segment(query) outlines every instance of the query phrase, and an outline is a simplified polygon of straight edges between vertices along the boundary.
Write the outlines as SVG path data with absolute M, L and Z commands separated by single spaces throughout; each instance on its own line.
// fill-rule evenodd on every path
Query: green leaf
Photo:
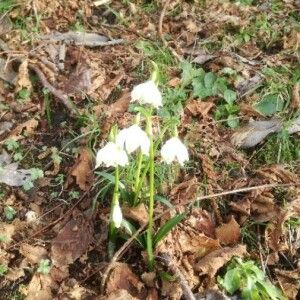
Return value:
M 172 228 L 182 221 L 187 215 L 190 212 L 188 211 L 185 212 L 172 218 L 163 225 L 158 231 L 155 235 L 153 241 L 153 247 L 155 248 L 158 243 L 164 238 L 166 234 L 172 230 Z
M 4 208 L 4 212 L 6 219 L 11 220 L 12 220 L 14 216 L 16 213 L 16 212 L 11 206 L 7 206 Z
M 48 259 L 41 259 L 39 263 L 39 268 L 38 266 L 37 272 L 44 274 L 49 274 L 50 272 L 50 260 Z
M 210 72 L 206 74 L 204 78 L 204 83 L 206 88 L 208 89 L 212 89 L 213 85 L 217 78 L 212 72 Z
M 236 100 L 237 97 L 236 92 L 233 91 L 229 89 L 227 89 L 224 93 L 224 97 L 225 101 L 229 104 L 233 104 Z
M 224 106 L 228 113 L 231 114 L 238 112 L 240 109 L 240 107 L 238 105 L 226 104 Z
M 0 264 L 0 276 L 1 276 L 5 275 L 3 274 L 6 273 L 8 269 L 6 265 L 2 264 Z
M 227 121 L 228 126 L 232 128 L 235 128 L 239 126 L 239 120 L 237 115 L 233 114 L 232 114 L 228 116 Z
M 34 168 L 32 169 L 31 170 L 31 179 L 34 180 L 35 180 L 39 178 L 43 178 L 44 176 L 43 170 L 42 170 L 38 168 Z
M 166 198 L 156 195 L 155 197 L 154 195 L 154 200 L 159 201 L 165 205 L 170 208 L 173 206 Z
M 276 299 L 285 300 L 287 299 L 278 288 L 271 284 L 263 281 L 258 281 L 256 284 L 260 290 L 265 291 L 265 292 L 270 298 L 275 300 Z
M 238 269 L 234 268 L 236 269 L 228 270 L 223 280 L 222 281 L 222 285 L 226 290 L 228 292 L 231 294 L 232 294 L 236 291 L 241 287 L 241 275 Z
M 162 272 L 164 271 L 160 272 L 159 271 L 158 276 L 162 279 L 169 282 L 173 282 L 177 279 L 173 276 L 172 276 L 166 272 Z
M 115 184 L 115 176 L 112 175 L 108 173 L 104 172 L 96 172 L 96 174 L 97 174 L 107 179 L 107 180 L 113 184 Z M 126 189 L 124 185 L 120 180 L 119 182 L 119 188 L 122 189 Z
M 21 90 L 20 90 L 18 94 L 21 99 L 27 99 L 29 97 L 30 93 L 31 92 L 27 89 L 23 89 Z
M 255 110 L 256 109 L 263 114 L 263 115 L 268 116 L 272 115 L 279 111 L 282 111 L 283 107 L 283 103 L 284 104 L 282 99 L 280 99 L 279 94 L 269 94 L 265 96 L 258 104 L 254 105 Z
M 122 236 L 123 238 L 127 240 L 129 236 L 131 236 L 135 234 L 137 230 L 136 229 L 131 223 L 124 219 L 122 221 L 122 225 L 123 225 L 125 229 L 128 234 L 127 236 L 125 235 Z M 136 240 L 141 247 L 141 248 L 146 249 L 146 243 L 144 238 L 142 237 L 144 236 L 139 236 L 134 240 Z
M 212 95 L 215 96 L 216 96 L 223 93 L 228 89 L 227 86 L 227 79 L 224 77 L 221 77 L 217 78 L 213 85 L 212 90 Z

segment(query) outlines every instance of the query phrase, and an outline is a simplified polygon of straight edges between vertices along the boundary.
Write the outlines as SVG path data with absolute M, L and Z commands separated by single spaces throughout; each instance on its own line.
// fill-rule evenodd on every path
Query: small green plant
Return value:
M 5 276 L 3 275 L 7 272 L 8 268 L 6 265 L 2 264 L 0 264 L 0 277 Z
M 7 220 L 12 220 L 16 213 L 16 211 L 10 206 L 5 206 L 4 211 L 5 216 Z
M 284 297 L 280 290 L 270 283 L 267 282 L 265 276 L 264 272 L 255 265 L 254 261 L 250 261 L 244 262 L 239 258 L 235 256 L 227 268 L 224 278 L 218 277 L 218 281 L 221 287 L 227 291 L 228 293 L 232 295 L 238 292 L 240 292 L 241 299 L 254 300 L 260 300 L 274 299 L 284 300 L 288 298 Z
M 43 170 L 42 170 L 38 168 L 32 168 L 31 171 L 31 181 L 27 182 L 23 185 L 24 190 L 28 191 L 29 190 L 34 187 L 33 182 L 36 180 L 40 178 L 43 178 L 44 176 Z
M 217 77 L 214 73 L 210 72 L 206 72 L 201 68 L 196 69 L 189 62 L 185 62 L 181 64 L 182 70 L 182 74 L 181 83 L 182 87 L 186 87 L 190 85 L 193 87 L 192 92 L 194 98 L 200 98 L 202 101 L 209 97 L 218 97 L 220 100 L 216 110 L 214 116 L 216 120 L 224 119 L 227 120 L 227 125 L 233 128 L 239 126 L 239 121 L 238 117 L 236 113 L 239 111 L 239 107 L 236 103 L 237 97 L 236 92 L 228 88 L 227 83 L 227 77 Z
M 78 191 L 71 191 L 70 190 L 69 195 L 72 199 L 79 199 L 80 194 L 79 193 Z
M 16 150 L 19 149 L 20 145 L 19 142 L 18 142 L 11 138 L 10 138 L 5 142 L 7 150 L 10 151 Z
M 29 98 L 30 94 L 30 90 L 29 90 L 25 88 L 24 88 L 18 92 L 18 97 L 17 102 L 20 104 L 22 104 Z
M 47 274 L 51 273 L 50 272 L 50 260 L 48 259 L 41 259 L 39 263 L 39 266 L 37 270 L 38 273 Z

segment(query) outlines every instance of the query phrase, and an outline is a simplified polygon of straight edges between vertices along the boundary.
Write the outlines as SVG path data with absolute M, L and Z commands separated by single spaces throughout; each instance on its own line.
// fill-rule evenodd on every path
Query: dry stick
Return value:
M 57 219 L 44 227 L 38 231 L 31 235 L 31 236 L 20 241 L 5 249 L 5 250 L 9 250 L 26 241 L 31 239 L 36 236 L 40 234 L 52 226 L 53 226 L 63 219 L 66 215 L 71 213 L 74 208 L 80 204 L 80 203 L 84 198 L 87 195 L 88 191 L 86 191 L 80 198 L 67 212 Z
M 41 81 L 44 87 L 45 87 L 55 96 L 59 99 L 70 112 L 71 114 L 70 116 L 72 117 L 76 116 L 76 110 L 72 107 L 71 103 L 66 95 L 62 93 L 49 83 L 44 74 L 38 67 L 36 64 L 28 64 L 28 67 L 34 71 L 37 75 Z M 0 47 L 3 51 L 7 51 L 6 52 L 10 50 L 9 48 L 4 41 L 0 39 Z M 17 59 L 17 60 L 20 64 L 24 61 L 21 59 Z
M 48 82 L 43 72 L 39 69 L 37 65 L 33 64 L 28 64 L 28 67 L 33 70 L 34 70 L 37 75 L 41 81 L 43 86 L 47 88 L 53 95 L 59 99 L 70 112 L 72 117 L 76 116 L 76 111 L 72 106 L 68 98 L 65 94 L 63 94 Z
M 275 183 L 273 184 L 268 184 L 251 187 L 238 189 L 230 191 L 227 191 L 210 195 L 203 196 L 199 197 L 194 200 L 189 200 L 184 203 L 178 204 L 168 209 L 153 219 L 153 222 L 156 221 L 174 209 L 178 207 L 183 205 L 192 204 L 198 201 L 207 199 L 229 195 L 233 194 L 238 193 L 246 192 L 258 189 L 278 187 L 300 186 L 300 183 L 295 183 L 279 184 Z M 135 232 L 135 234 L 131 236 L 123 246 L 116 252 L 104 273 L 102 279 L 100 288 L 103 293 L 106 281 L 106 280 L 109 273 L 118 259 L 120 259 L 131 243 L 136 239 L 138 235 L 146 229 L 149 223 L 147 222 Z
M 171 1 L 172 0 L 168 0 L 164 5 L 159 19 L 158 30 L 158 36 L 163 43 L 165 47 L 167 47 L 175 58 L 179 60 L 181 62 L 185 60 L 179 55 L 177 53 L 173 48 L 169 46 L 163 35 L 162 26 L 164 17 L 167 9 Z
M 172 273 L 177 277 L 177 281 L 178 280 L 186 300 L 196 300 L 196 299 L 190 287 L 189 286 L 187 281 L 184 275 L 180 270 L 179 267 L 176 266 L 172 259 L 167 253 L 163 253 L 161 256 L 157 256 L 157 257 L 162 263 L 164 265 L 169 268 Z

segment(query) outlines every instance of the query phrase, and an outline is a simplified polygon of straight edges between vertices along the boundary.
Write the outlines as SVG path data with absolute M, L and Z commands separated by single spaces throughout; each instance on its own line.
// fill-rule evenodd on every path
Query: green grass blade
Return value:
M 190 211 L 187 211 L 183 213 L 172 218 L 161 227 L 156 234 L 153 240 L 153 247 L 155 248 L 158 243 L 165 237 L 167 233 L 171 231 L 173 227 L 174 227 L 179 223 L 186 217 L 189 212 Z

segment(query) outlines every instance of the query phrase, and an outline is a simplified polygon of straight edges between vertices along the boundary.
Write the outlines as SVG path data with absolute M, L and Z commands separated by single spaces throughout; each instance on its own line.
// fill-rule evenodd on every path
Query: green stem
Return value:
M 112 217 L 113 209 L 118 202 L 119 200 L 119 168 L 120 167 L 116 166 L 115 171 L 115 183 L 114 192 L 111 204 L 110 220 L 109 227 L 109 235 L 108 250 L 108 254 L 110 259 L 113 257 L 115 250 L 117 235 L 117 229 L 115 226 L 114 222 L 112 221 Z
M 152 110 L 152 106 L 150 109 L 150 118 L 147 118 L 147 132 L 149 136 L 150 142 L 149 165 L 150 163 L 149 181 L 150 179 L 149 186 L 149 218 L 147 234 L 147 246 L 148 262 L 150 270 L 151 271 L 155 270 L 154 269 L 154 265 L 153 246 L 152 240 L 153 236 L 153 221 L 154 199 L 154 149 L 153 142 L 152 123 L 151 116 Z
M 178 123 L 178 121 L 176 120 L 170 120 L 170 121 L 166 123 L 164 127 L 162 129 L 157 139 L 154 144 L 153 149 L 153 153 L 156 153 L 158 147 L 162 140 L 165 133 L 169 127 L 173 125 Z M 144 181 L 150 167 L 150 157 L 145 167 L 141 177 L 139 180 L 139 182 L 138 186 L 135 186 L 135 200 L 134 198 L 135 203 L 136 203 L 138 195 L 139 195 Z M 146 116 L 147 123 L 151 122 L 151 117 L 149 122 L 149 118 Z
M 135 175 L 136 176 L 135 180 L 135 184 L 134 188 L 135 194 L 134 199 L 133 206 L 135 206 L 137 205 L 139 193 L 140 189 L 138 189 L 140 186 L 140 176 L 142 164 L 143 155 L 140 149 L 138 153 L 138 158 L 137 169 Z

